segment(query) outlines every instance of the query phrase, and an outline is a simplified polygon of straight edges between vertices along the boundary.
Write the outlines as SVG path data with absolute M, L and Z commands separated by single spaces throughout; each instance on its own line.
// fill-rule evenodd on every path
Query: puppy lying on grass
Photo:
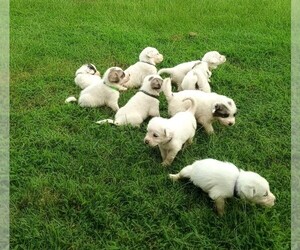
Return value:
M 159 53 L 159 51 L 155 48 L 151 47 L 147 47 L 140 53 L 139 57 L 139 61 L 133 65 L 132 65 L 125 70 L 125 73 L 130 75 L 130 79 L 124 84 L 123 85 L 128 88 L 137 88 L 141 86 L 144 79 L 147 75 L 155 74 L 157 73 L 156 64 L 157 64 L 163 61 L 163 55 Z
M 129 78 L 120 67 L 111 67 L 104 73 L 103 77 L 100 81 L 89 86 L 82 90 L 79 97 L 78 102 L 81 107 L 92 107 L 107 106 L 116 111 L 119 109 L 118 103 L 119 95 L 119 90 L 125 90 L 127 89 L 121 85 L 126 82 Z M 70 97 L 65 100 L 66 103 L 78 100 L 74 97 Z
M 84 89 L 89 86 L 95 83 L 99 83 L 101 80 L 100 73 L 97 69 L 95 65 L 91 64 L 84 64 L 76 71 L 74 80 L 76 85 L 80 87 L 82 89 Z
M 181 150 L 183 145 L 188 146 L 186 145 L 191 144 L 196 130 L 196 121 L 194 116 L 196 109 L 196 101 L 191 98 L 187 98 L 182 101 L 190 100 L 191 104 L 189 109 L 186 111 L 177 113 L 176 115 L 169 119 L 159 117 L 155 117 L 150 120 L 147 129 L 147 133 L 144 139 L 144 143 L 154 147 L 158 145 L 163 160 L 162 165 L 167 166 L 171 164 L 179 151 Z
M 181 101 L 187 98 L 192 98 L 197 101 L 195 116 L 197 122 L 203 126 L 205 130 L 208 134 L 212 134 L 214 131 L 212 124 L 213 122 L 218 121 L 222 124 L 226 126 L 231 126 L 235 124 L 235 118 L 237 111 L 235 103 L 233 100 L 225 96 L 214 93 L 206 93 L 202 91 L 196 90 L 186 90 L 175 93 L 172 92 L 171 85 L 171 80 L 168 78 L 166 78 L 164 86 L 163 91 L 166 97 L 168 104 L 168 112 L 170 116 L 174 116 L 178 112 L 185 111 L 188 107 L 187 103 Z
M 115 120 L 108 119 L 97 121 L 98 124 L 111 123 L 117 125 L 125 125 L 129 124 L 139 127 L 142 122 L 149 116 L 159 116 L 159 102 L 158 98 L 163 83 L 163 79 L 158 75 L 150 75 L 145 77 L 142 86 L 138 92 L 127 102 L 125 106 L 124 106 L 118 110 L 115 116 Z
M 257 204 L 272 207 L 275 201 L 275 197 L 271 192 L 267 180 L 256 173 L 239 169 L 233 163 L 219 161 L 214 159 L 205 159 L 194 162 L 192 165 L 189 165 L 184 168 L 177 174 L 170 174 L 169 177 L 174 181 L 183 178 L 189 178 L 193 183 L 195 185 L 201 188 L 204 192 L 208 193 L 209 197 L 214 200 L 218 214 L 222 216 L 224 213 L 225 203 L 225 199 L 232 197 L 235 195 L 241 198 Z
M 172 82 L 176 84 L 179 90 L 182 82 L 185 76 L 188 72 L 192 70 L 195 65 L 196 64 L 202 61 L 203 62 L 207 62 L 209 71 L 213 70 L 211 69 L 216 69 L 217 67 L 218 66 L 226 61 L 226 57 L 218 52 L 216 51 L 210 51 L 205 54 L 201 60 L 197 60 L 189 62 L 182 63 L 174 67 L 170 68 L 164 68 L 159 70 L 158 73 L 160 75 L 164 73 L 169 74 L 172 81 Z

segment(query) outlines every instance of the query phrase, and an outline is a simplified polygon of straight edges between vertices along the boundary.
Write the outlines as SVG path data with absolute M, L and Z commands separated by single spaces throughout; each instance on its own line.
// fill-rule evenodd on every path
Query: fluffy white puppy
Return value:
M 211 71 L 209 69 L 208 63 L 203 61 L 199 61 L 199 62 L 195 64 L 193 68 L 186 74 L 179 88 L 181 90 L 199 90 L 210 93 L 211 92 L 211 88 L 209 83 L 209 79 L 211 75 Z
M 92 107 L 107 106 L 111 108 L 116 112 L 119 108 L 118 104 L 119 94 L 119 90 L 125 90 L 127 89 L 121 85 L 128 80 L 130 76 L 126 75 L 122 69 L 118 67 L 111 67 L 105 72 L 101 81 L 91 85 L 82 90 L 79 97 L 78 102 L 81 107 Z M 77 101 L 75 97 L 68 97 L 65 102 Z
M 76 71 L 74 80 L 76 85 L 83 89 L 95 83 L 99 83 L 101 79 L 100 74 L 95 65 L 91 64 L 84 64 Z
M 197 101 L 195 116 L 198 123 L 202 125 L 207 133 L 210 134 L 214 132 L 213 125 L 212 127 L 213 122 L 218 121 L 222 124 L 226 126 L 231 126 L 235 124 L 235 118 L 237 111 L 235 103 L 232 99 L 225 96 L 214 93 L 207 93 L 202 91 L 196 90 L 186 90 L 175 93 L 172 92 L 171 85 L 171 81 L 168 77 L 165 81 L 163 88 L 163 91 L 166 97 L 168 104 L 168 112 L 170 116 L 174 116 L 176 113 L 180 112 L 185 111 L 188 107 L 187 103 L 181 101 L 187 98 L 192 98 Z
M 190 108 L 186 111 L 177 113 L 176 115 L 169 119 L 159 117 L 155 117 L 150 120 L 147 127 L 147 133 L 144 139 L 144 143 L 154 147 L 158 145 L 163 160 L 162 165 L 167 166 L 171 164 L 179 151 L 180 151 L 183 145 L 187 146 L 187 145 L 192 143 L 193 138 L 195 134 L 197 124 L 194 116 L 196 108 L 196 104 L 195 100 L 191 98 L 188 98 L 182 101 L 190 100 L 191 102 Z
M 126 105 L 119 109 L 115 115 L 115 120 L 109 119 L 102 120 L 96 122 L 99 124 L 107 123 L 111 123 L 117 125 L 125 125 L 130 124 L 133 126 L 139 126 L 147 117 L 152 116 L 159 116 L 159 101 L 158 99 L 162 84 L 163 84 L 163 79 L 158 75 L 150 75 L 145 77 L 142 86 L 138 92 L 126 103 Z
M 145 76 L 152 74 L 156 74 L 157 73 L 156 64 L 160 63 L 163 59 L 163 55 L 159 53 L 159 51 L 155 48 L 151 47 L 147 47 L 140 53 L 139 57 L 139 61 L 136 63 L 128 67 L 125 71 L 125 73 L 130 75 L 130 79 L 124 85 L 125 87 L 130 88 L 137 88 L 141 86 Z
M 209 197 L 214 200 L 218 214 L 223 216 L 225 204 L 225 199 L 235 196 L 240 197 L 254 203 L 270 207 L 274 205 L 275 197 L 271 192 L 267 180 L 258 174 L 250 171 L 243 171 L 242 169 L 238 169 L 234 164 L 228 162 L 224 162 L 213 159 L 206 159 L 197 161 L 192 164 L 185 167 L 178 173 L 169 175 L 173 181 L 183 178 L 189 178 L 193 183 L 195 185 L 201 188 L 204 192 L 208 193 Z
M 205 54 L 202 59 L 189 62 L 182 63 L 174 67 L 170 68 L 164 68 L 159 70 L 158 73 L 160 75 L 163 73 L 169 74 L 172 81 L 174 83 L 175 83 L 179 88 L 186 74 L 191 70 L 192 70 L 195 65 L 201 61 L 208 63 L 208 67 L 210 71 L 226 61 L 226 57 L 218 52 L 216 51 L 210 51 Z

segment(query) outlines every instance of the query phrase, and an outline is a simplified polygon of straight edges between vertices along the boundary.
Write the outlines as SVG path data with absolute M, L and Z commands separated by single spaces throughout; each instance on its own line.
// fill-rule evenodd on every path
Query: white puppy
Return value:
M 81 107 L 97 107 L 106 105 L 116 111 L 119 109 L 118 103 L 119 95 L 119 90 L 125 90 L 127 89 L 121 85 L 128 80 L 130 76 L 126 75 L 122 69 L 118 67 L 111 67 L 104 73 L 103 78 L 100 82 L 94 84 L 89 86 L 82 90 L 79 97 L 78 102 Z M 77 101 L 75 97 L 68 97 L 65 102 Z
M 125 125 L 130 124 L 133 126 L 139 126 L 147 117 L 152 116 L 159 116 L 159 101 L 158 99 L 162 84 L 163 84 L 163 79 L 158 75 L 149 75 L 144 78 L 143 84 L 139 91 L 127 102 L 125 106 L 124 106 L 118 110 L 115 116 L 115 120 L 109 119 L 101 120 L 96 123 L 101 124 L 108 122 L 117 125 Z
M 209 51 L 211 52 L 207 52 L 201 60 L 197 60 L 189 62 L 182 63 L 172 68 L 165 68 L 158 70 L 158 74 L 166 73 L 170 75 L 172 82 L 176 84 L 179 88 L 186 74 L 191 70 L 192 70 L 195 65 L 201 61 L 208 63 L 208 66 L 210 71 L 226 61 L 226 57 L 218 52 L 216 51 Z
M 239 169 L 233 163 L 219 161 L 214 159 L 205 159 L 203 160 L 196 161 L 191 165 L 189 165 L 184 168 L 178 173 L 169 175 L 172 180 L 177 180 L 183 178 L 189 178 L 193 183 L 195 185 L 201 188 L 204 192 L 208 193 L 209 197 L 215 201 L 216 208 L 219 215 L 224 215 L 225 199 L 236 196 L 240 197 L 254 203 L 270 207 L 274 205 L 275 197 L 271 192 L 267 180 L 256 173 Z
M 234 101 L 226 96 L 220 95 L 216 93 L 207 93 L 202 91 L 196 90 L 186 90 L 175 93 L 172 93 L 171 86 L 171 80 L 167 78 L 164 84 L 163 91 L 166 97 L 168 104 L 168 112 L 170 116 L 174 116 L 178 112 L 184 111 L 188 108 L 187 104 L 181 101 L 187 98 L 192 98 L 197 101 L 197 105 L 195 115 L 197 122 L 202 125 L 208 134 L 214 133 L 214 130 L 212 124 L 214 121 L 218 121 L 222 124 L 226 126 L 231 126 L 235 124 L 235 118 L 237 111 L 237 109 Z
M 163 55 L 159 53 L 159 51 L 155 48 L 151 47 L 147 47 L 140 53 L 139 57 L 139 61 L 136 63 L 128 67 L 125 71 L 125 73 L 130 75 L 130 77 L 129 81 L 124 84 L 125 87 L 130 88 L 137 88 L 141 86 L 145 76 L 152 74 L 156 74 L 157 73 L 156 64 L 160 63 L 163 59 Z
M 209 69 L 208 63 L 203 61 L 199 61 L 199 62 L 195 64 L 193 68 L 186 74 L 179 88 L 181 90 L 199 90 L 210 93 L 211 92 L 211 88 L 209 83 L 209 79 L 211 75 L 211 71 Z
M 100 73 L 95 66 L 96 65 L 90 64 L 84 64 L 76 71 L 74 80 L 76 85 L 80 87 L 82 89 L 86 88 L 86 87 L 95 83 L 99 83 L 101 79 L 100 74 Z
M 177 113 L 176 115 L 169 119 L 159 117 L 155 117 L 150 120 L 147 129 L 147 133 L 144 139 L 144 142 L 152 147 L 158 146 L 160 150 L 161 156 L 163 160 L 162 164 L 166 166 L 170 165 L 173 161 L 177 154 L 181 149 L 183 145 L 188 146 L 186 145 L 191 144 L 197 127 L 196 121 L 194 116 L 196 108 L 196 104 L 195 100 L 191 98 L 188 98 L 182 101 L 190 100 L 191 102 L 190 108 L 186 111 Z

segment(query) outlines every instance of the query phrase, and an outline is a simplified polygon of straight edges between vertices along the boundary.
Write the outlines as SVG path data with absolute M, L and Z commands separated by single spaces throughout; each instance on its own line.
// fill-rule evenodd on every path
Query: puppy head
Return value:
M 163 61 L 163 55 L 159 53 L 159 51 L 155 48 L 151 47 L 147 47 L 140 53 L 139 58 L 139 60 L 142 61 L 148 62 L 153 64 L 157 64 Z
M 149 75 L 144 78 L 144 80 L 141 89 L 151 92 L 159 93 L 161 90 L 162 85 L 163 81 L 163 79 L 158 75 Z
M 152 147 L 158 146 L 157 145 L 166 143 L 172 139 L 173 135 L 172 131 L 166 125 L 166 123 L 167 119 L 159 117 L 153 117 L 149 122 L 147 128 L 147 133 L 144 139 L 144 143 L 149 145 Z
M 214 104 L 213 107 L 212 114 L 215 119 L 216 119 L 222 124 L 226 126 L 231 126 L 235 124 L 235 118 L 237 111 L 236 105 L 235 104 L 233 100 L 229 98 L 225 98 L 225 99 L 221 101 Z
M 83 65 L 76 71 L 75 76 L 79 74 L 85 74 L 96 75 L 100 76 L 100 72 L 97 69 L 95 65 L 91 64 L 85 64 Z
M 126 74 L 121 68 L 117 67 L 111 67 L 104 73 L 103 78 L 104 81 L 113 84 L 117 84 L 121 85 L 123 84 L 129 80 L 129 74 Z
M 270 190 L 268 181 L 264 178 L 258 174 L 253 172 L 247 171 L 241 171 L 240 175 L 238 179 L 238 190 L 237 190 L 240 197 L 248 200 L 251 202 L 262 205 L 266 206 L 271 207 L 273 206 L 276 198 L 275 197 L 271 192 Z
M 220 54 L 219 52 L 215 51 L 209 51 L 211 52 L 207 52 L 202 59 L 202 61 L 208 62 L 210 70 L 211 69 L 216 69 L 218 65 L 219 65 L 225 62 L 226 61 L 226 57 L 225 56 Z

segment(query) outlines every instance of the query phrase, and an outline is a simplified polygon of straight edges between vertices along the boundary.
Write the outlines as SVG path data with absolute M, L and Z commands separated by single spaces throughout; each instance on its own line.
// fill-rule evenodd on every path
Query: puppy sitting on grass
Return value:
M 107 123 L 111 123 L 117 125 L 125 125 L 129 124 L 139 127 L 142 122 L 149 116 L 159 116 L 159 102 L 158 98 L 163 83 L 163 79 L 158 75 L 150 75 L 145 77 L 142 86 L 138 92 L 127 102 L 125 106 L 124 106 L 118 110 L 115 116 L 115 120 L 109 119 L 102 120 L 96 122 L 99 124 Z
M 183 145 L 191 144 L 196 130 L 196 121 L 194 116 L 196 109 L 196 104 L 194 99 L 190 98 L 187 98 L 182 101 L 190 100 L 191 104 L 189 109 L 186 111 L 177 113 L 176 115 L 169 119 L 159 117 L 155 117 L 150 120 L 147 129 L 147 133 L 144 139 L 144 143 L 154 147 L 158 145 L 163 160 L 162 165 L 167 166 L 171 164 L 179 151 L 180 151 Z
M 256 173 L 239 169 L 233 163 L 219 161 L 214 159 L 205 159 L 203 160 L 196 161 L 191 165 L 189 165 L 184 168 L 177 174 L 170 174 L 169 177 L 174 181 L 183 178 L 189 178 L 193 183 L 195 185 L 201 188 L 204 192 L 208 193 L 209 197 L 214 200 L 218 214 L 222 216 L 224 213 L 225 203 L 225 199 L 232 197 L 235 195 L 241 198 L 257 204 L 272 207 L 275 201 L 275 197 L 271 192 L 267 180 Z
M 89 86 L 95 83 L 99 83 L 101 80 L 100 73 L 97 69 L 95 65 L 91 64 L 84 64 L 76 71 L 74 80 L 76 85 L 80 87 L 82 89 L 84 89 Z
M 129 77 L 130 76 L 126 75 L 122 69 L 118 67 L 110 67 L 104 74 L 103 78 L 98 82 L 91 85 L 87 87 L 81 91 L 80 96 L 78 102 L 81 107 L 92 107 L 107 106 L 116 111 L 119 109 L 118 103 L 119 95 L 119 90 L 128 90 L 121 85 L 127 81 L 128 81 Z M 78 100 L 72 96 L 65 100 L 66 103 Z
M 141 87 L 142 83 L 144 79 L 147 75 L 156 74 L 157 74 L 157 70 L 156 65 L 157 64 L 163 61 L 163 55 L 159 53 L 159 51 L 155 48 L 151 47 L 147 47 L 140 53 L 139 57 L 139 61 L 132 65 L 128 67 L 125 71 L 125 73 L 130 75 L 130 79 L 124 85 L 125 87 L 130 88 L 136 88 Z

